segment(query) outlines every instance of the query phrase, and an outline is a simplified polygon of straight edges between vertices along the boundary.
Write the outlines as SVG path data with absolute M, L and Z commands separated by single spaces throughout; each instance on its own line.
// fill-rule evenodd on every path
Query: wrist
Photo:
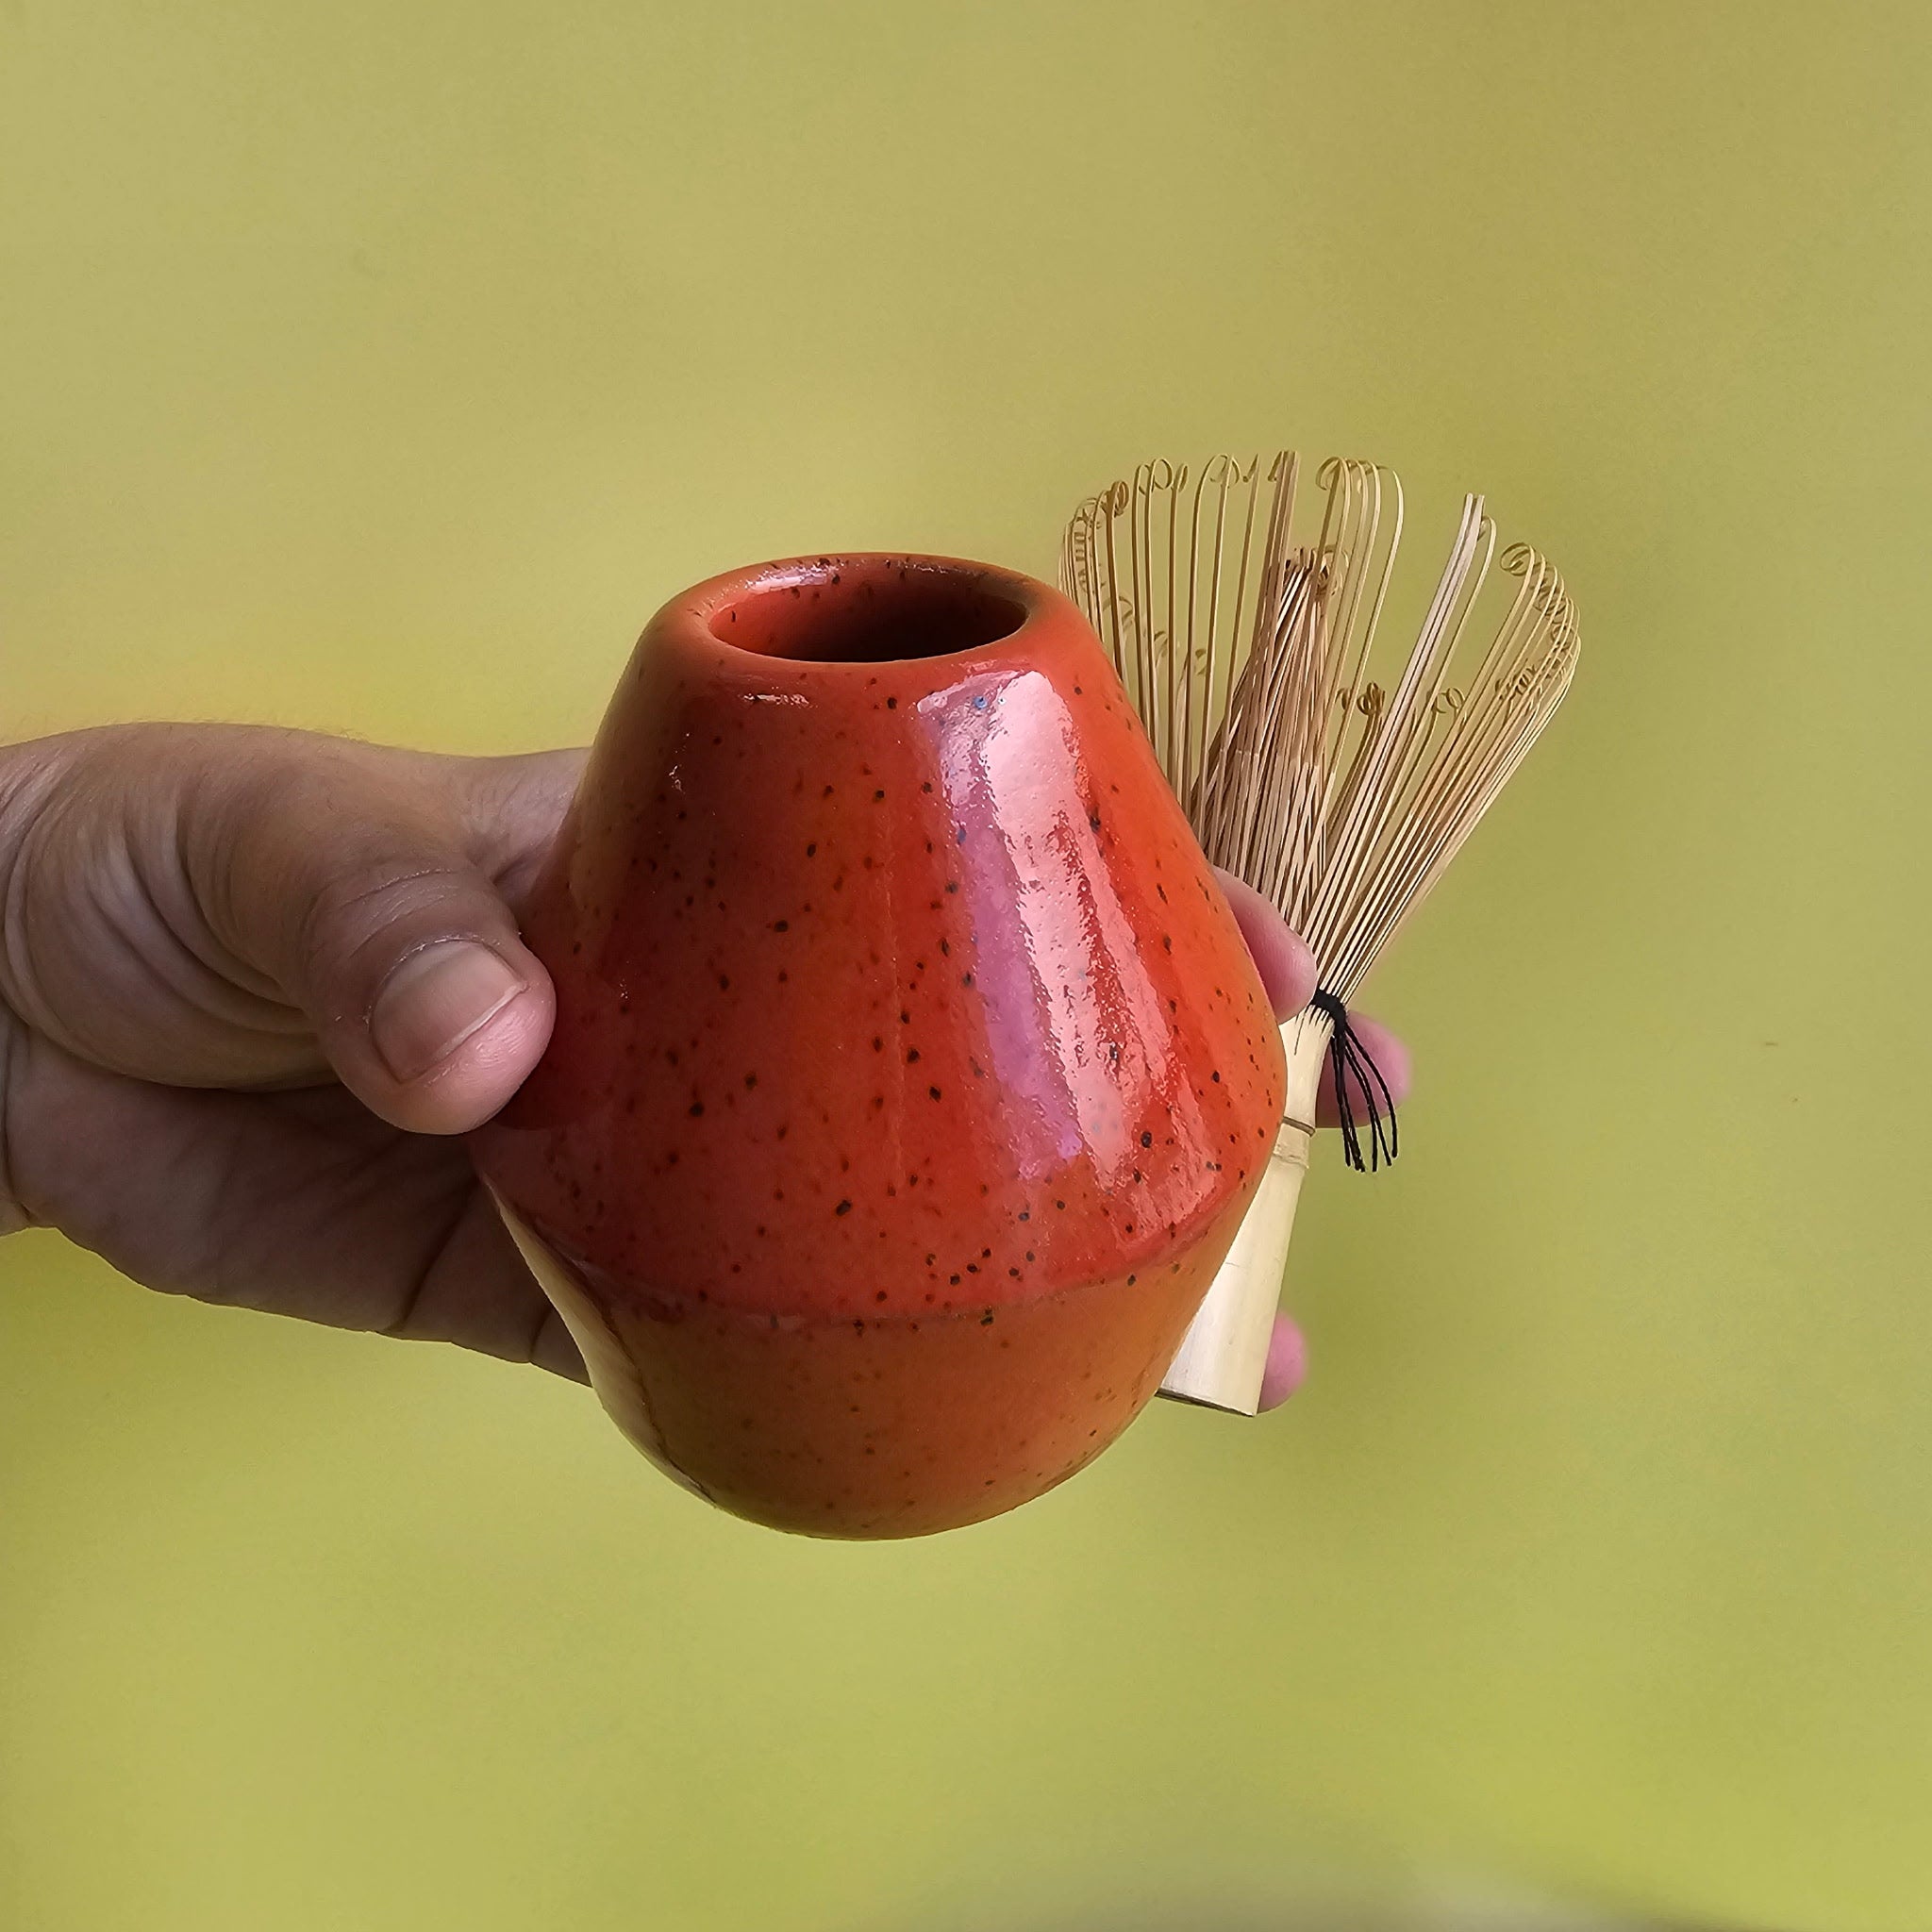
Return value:
M 54 738 L 0 746 L 0 1006 L 20 1009 L 13 996 L 18 964 L 8 951 L 21 938 L 31 830 L 42 813 L 61 770 L 71 761 L 71 739 Z
M 23 929 L 22 908 L 27 850 L 32 829 L 71 758 L 70 741 L 56 739 L 0 746 L 0 1237 L 33 1224 L 34 1217 L 17 1193 L 15 1151 L 29 1044 L 28 1031 L 15 1010 L 13 963 L 8 957 L 9 940 Z
M 10 884 L 30 827 L 62 772 L 73 760 L 78 735 L 67 735 L 0 745 L 0 910 L 8 907 Z M 7 927 L 0 927 L 0 947 L 4 947 Z

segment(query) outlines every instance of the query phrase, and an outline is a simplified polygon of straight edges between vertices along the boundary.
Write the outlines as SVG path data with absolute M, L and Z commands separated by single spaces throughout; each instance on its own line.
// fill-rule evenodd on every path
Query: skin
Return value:
M 549 977 L 518 939 L 516 910 L 570 799 L 583 754 L 572 750 L 492 760 L 445 758 L 268 728 L 138 724 L 0 748 L 0 1232 L 51 1225 L 152 1289 L 408 1339 L 443 1341 L 584 1380 L 576 1349 L 504 1233 L 458 1140 L 506 1103 L 542 1053 L 554 1015 Z M 1261 896 L 1224 874 L 1222 882 L 1279 1016 L 1300 1010 L 1316 985 L 1309 953 Z M 1303 1379 L 1302 1335 L 1283 1317 L 1274 1336 L 1263 1407 L 1278 1406 Z M 1384 1028 L 1356 1022 L 1399 1101 L 1408 1088 L 1407 1054 Z M 1334 1094 L 1324 1089 L 1319 1118 L 1334 1123 Z

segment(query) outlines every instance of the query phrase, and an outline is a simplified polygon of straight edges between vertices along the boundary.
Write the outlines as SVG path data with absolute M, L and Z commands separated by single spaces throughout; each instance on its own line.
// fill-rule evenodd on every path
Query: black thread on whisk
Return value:
M 1345 1159 L 1356 1172 L 1372 1171 L 1397 1158 L 1397 1133 L 1394 1104 L 1388 1083 L 1352 1024 L 1344 1000 L 1324 990 L 1316 991 L 1309 1007 L 1331 1020 L 1332 1031 L 1328 1051 Z M 1370 1151 L 1365 1161 L 1351 1092 L 1351 1079 L 1367 1105 Z

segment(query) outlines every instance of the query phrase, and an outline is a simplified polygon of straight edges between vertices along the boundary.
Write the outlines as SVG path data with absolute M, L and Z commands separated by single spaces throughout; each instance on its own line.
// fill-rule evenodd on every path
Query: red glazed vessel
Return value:
M 945 558 L 867 555 L 781 562 L 714 578 L 667 604 L 641 637 L 528 910 L 525 937 L 557 981 L 557 1029 L 544 1061 L 475 1149 L 514 1234 L 581 1344 L 604 1405 L 646 1455 L 713 1503 L 771 1525 L 826 1536 L 893 1537 L 944 1529 L 1005 1511 L 1072 1474 L 1115 1437 L 1156 1390 L 1258 1182 L 1281 1112 L 1285 1074 L 1276 1027 L 1232 917 L 1098 641 L 1070 601 L 1021 575 Z

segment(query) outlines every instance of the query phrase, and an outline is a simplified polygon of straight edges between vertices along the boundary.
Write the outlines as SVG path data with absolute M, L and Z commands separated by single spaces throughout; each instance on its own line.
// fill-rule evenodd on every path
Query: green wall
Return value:
M 1810 1932 L 1924 1932 L 1932 1893 L 1932 1507 L 1925 1013 L 1932 14 L 1838 5 L 861 6 L 0 0 L 0 724 L 13 736 L 113 716 L 262 717 L 453 748 L 582 739 L 642 618 L 672 590 L 743 559 L 836 544 L 933 547 L 1050 571 L 1063 512 L 1137 456 L 1283 441 L 1391 462 L 1409 485 L 1410 573 L 1432 578 L 1465 486 L 1560 561 L 1581 604 L 1587 652 L 1572 706 L 1371 991 L 1420 1060 L 1400 1168 L 1371 1184 L 1324 1165 L 1303 1215 L 1291 1291 L 1316 1365 L 1291 1409 L 1254 1426 L 1163 1407 L 1079 1482 L 1012 1519 L 915 1547 L 817 1547 L 717 1518 L 649 1473 L 580 1391 L 491 1362 L 146 1297 L 42 1234 L 0 1248 L 0 1925 L 26 1932 L 899 1926 L 933 1902 L 1139 1893 L 1215 1873 L 1254 1890 L 1320 1868 L 1399 1890 L 1414 1869 L 1476 1869 L 1665 1912 Z

